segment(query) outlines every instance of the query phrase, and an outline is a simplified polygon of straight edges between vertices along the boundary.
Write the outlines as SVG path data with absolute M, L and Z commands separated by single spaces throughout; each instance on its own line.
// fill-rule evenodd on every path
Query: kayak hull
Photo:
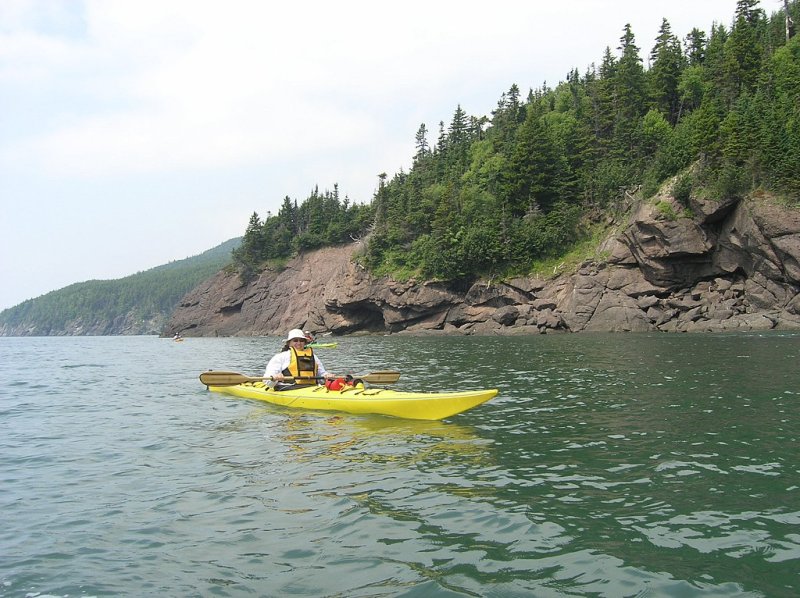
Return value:
M 313 342 L 305 346 L 312 348 L 335 348 L 338 346 L 338 342 L 333 342 L 321 343 Z
M 348 388 L 340 391 L 330 390 L 323 386 L 279 391 L 267 387 L 261 382 L 226 386 L 209 386 L 209 390 L 243 398 L 254 399 L 288 407 L 328 411 L 339 411 L 354 414 L 378 414 L 408 419 L 429 420 L 438 420 L 458 414 L 484 403 L 498 394 L 497 389 L 458 392 L 424 393 L 408 392 L 382 388 Z

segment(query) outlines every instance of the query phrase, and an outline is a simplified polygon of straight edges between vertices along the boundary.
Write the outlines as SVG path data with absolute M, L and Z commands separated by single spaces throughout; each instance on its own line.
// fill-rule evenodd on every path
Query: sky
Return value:
M 1 0 L 0 5 L 0 202 L 3 216 L 0 240 L 0 310 L 82 280 L 119 278 L 198 254 L 244 232 L 251 214 L 276 214 L 285 196 L 301 203 L 317 187 L 362 204 L 371 201 L 381 172 L 390 176 L 411 166 L 416 132 L 424 122 L 435 144 L 440 120 L 448 125 L 458 105 L 470 116 L 490 116 L 503 93 L 516 83 L 524 96 L 532 88 L 558 85 L 574 67 L 583 75 L 592 63 L 599 64 L 606 46 L 616 55 L 625 24 L 630 24 L 645 65 L 664 17 L 680 40 L 695 26 L 709 33 L 713 23 L 731 24 L 737 0 L 502 0 L 304 1 L 287 3 L 247 0 Z M 768 15 L 781 7 L 779 0 L 761 0 Z

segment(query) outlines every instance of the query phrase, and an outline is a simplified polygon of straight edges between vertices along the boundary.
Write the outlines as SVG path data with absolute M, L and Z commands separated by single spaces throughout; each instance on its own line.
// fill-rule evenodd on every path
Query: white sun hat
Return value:
M 286 343 L 294 339 L 301 339 L 305 341 L 307 340 L 304 332 L 300 329 L 293 329 L 287 334 Z

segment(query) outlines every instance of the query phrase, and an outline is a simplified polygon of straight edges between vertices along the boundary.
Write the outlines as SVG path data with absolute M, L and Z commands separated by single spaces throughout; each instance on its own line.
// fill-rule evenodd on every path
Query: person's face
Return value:
M 306 341 L 305 339 L 295 338 L 296 339 L 291 339 L 289 342 L 290 346 L 293 346 L 297 348 L 304 348 Z

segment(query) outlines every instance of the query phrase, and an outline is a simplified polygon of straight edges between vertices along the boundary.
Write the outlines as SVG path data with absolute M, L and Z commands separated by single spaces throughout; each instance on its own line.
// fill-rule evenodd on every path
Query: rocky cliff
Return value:
M 683 211 L 670 196 L 631 205 L 625 222 L 601 245 L 595 259 L 585 261 L 575 272 L 563 272 L 548 279 L 527 277 L 497 282 L 481 281 L 463 289 L 436 282 L 404 282 L 372 277 L 351 258 L 362 248 L 357 244 L 299 255 L 282 271 L 267 270 L 246 285 L 234 274 L 221 272 L 185 296 L 163 332 L 194 336 L 279 335 L 294 327 L 340 334 L 359 332 L 434 332 L 470 334 L 517 334 L 592 331 L 702 331 L 800 329 L 800 211 L 780 206 L 764 198 L 715 202 L 692 200 L 690 217 L 666 217 Z

